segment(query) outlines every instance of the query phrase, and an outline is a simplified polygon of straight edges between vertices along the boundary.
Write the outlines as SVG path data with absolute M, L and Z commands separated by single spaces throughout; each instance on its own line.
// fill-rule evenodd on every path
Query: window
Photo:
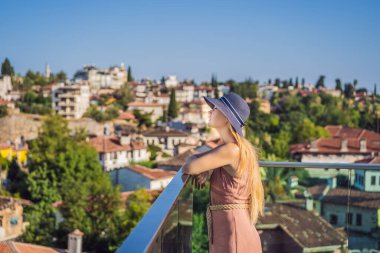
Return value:
M 330 217 L 330 224 L 335 225 L 338 223 L 338 219 L 337 215 L 331 214 Z
M 18 223 L 17 217 L 12 217 L 10 221 L 11 225 L 17 225 Z
M 362 218 L 361 214 L 356 214 L 356 224 L 357 226 L 361 226 L 362 224 Z
M 376 183 L 376 176 L 371 176 L 371 185 L 375 185 Z
M 350 213 L 347 213 L 346 220 L 346 222 L 350 225 L 352 225 L 352 213 L 348 212 Z

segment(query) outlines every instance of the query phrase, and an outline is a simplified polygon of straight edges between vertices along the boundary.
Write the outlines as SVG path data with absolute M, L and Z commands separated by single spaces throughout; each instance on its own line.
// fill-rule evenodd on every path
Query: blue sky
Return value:
M 78 1 L 2 0 L 0 4 L 0 61 L 8 57 L 18 73 L 24 74 L 29 69 L 43 72 L 45 63 L 49 63 L 53 72 L 64 70 L 70 77 L 85 64 L 95 64 L 99 67 L 106 67 L 123 62 L 127 65 L 131 65 L 134 76 L 139 79 L 145 77 L 160 79 L 164 75 L 174 74 L 181 78 L 194 79 L 198 82 L 211 79 L 212 72 L 216 74 L 219 80 L 233 79 L 241 81 L 249 77 L 265 82 L 270 78 L 292 79 L 304 77 L 308 83 L 315 83 L 321 73 L 326 76 L 326 82 L 329 87 L 334 87 L 336 78 L 340 77 L 343 83 L 358 79 L 360 87 L 365 87 L 372 91 L 374 83 L 380 84 L 380 0 L 356 0 L 321 0 L 317 1 L 299 0 L 258 1 L 190 0 L 162 1 L 158 0 L 124 1 Z

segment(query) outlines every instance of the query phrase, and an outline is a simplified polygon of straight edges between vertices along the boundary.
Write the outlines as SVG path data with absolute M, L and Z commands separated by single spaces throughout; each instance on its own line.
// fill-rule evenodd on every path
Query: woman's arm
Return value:
M 195 159 L 189 159 L 183 166 L 181 171 L 185 174 L 196 175 L 206 171 L 212 170 L 219 167 L 226 165 L 231 164 L 235 161 L 238 156 L 239 152 L 239 148 L 236 144 L 232 143 L 227 143 L 205 152 L 199 157 Z

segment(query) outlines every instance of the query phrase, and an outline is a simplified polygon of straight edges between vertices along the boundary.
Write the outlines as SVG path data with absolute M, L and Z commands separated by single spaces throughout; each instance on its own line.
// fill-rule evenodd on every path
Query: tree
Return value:
M 66 235 L 77 228 L 85 232 L 84 247 L 85 251 L 110 252 L 108 241 L 117 234 L 116 229 L 120 223 L 118 219 L 120 210 L 120 196 L 118 188 L 113 187 L 107 174 L 103 171 L 98 159 L 97 152 L 85 143 L 78 143 L 76 135 L 71 137 L 67 122 L 60 115 L 51 115 L 45 119 L 38 138 L 32 141 L 30 147 L 30 154 L 31 162 L 27 179 L 27 184 L 31 199 L 35 203 L 25 210 L 25 215 L 30 224 L 22 237 L 23 241 L 58 247 L 65 245 L 67 241 L 62 239 L 62 235 Z M 53 203 L 60 200 L 63 202 L 61 211 L 65 219 L 60 225 L 58 230 L 55 229 L 55 215 L 57 211 Z M 58 242 L 53 239 L 60 235 Z
M 134 80 L 133 76 L 132 75 L 132 71 L 130 66 L 128 66 L 127 81 L 129 82 L 133 82 Z
M 279 78 L 276 78 L 275 81 L 274 85 L 277 87 L 280 87 L 280 82 L 281 82 Z
M 207 227 L 203 213 L 194 213 L 193 216 L 193 220 L 192 241 L 192 252 L 197 253 L 203 253 L 208 252 L 208 242 Z
M 63 82 L 67 80 L 67 74 L 63 71 L 58 72 L 55 76 L 55 81 L 59 81 Z
M 299 82 L 298 77 L 297 75 L 295 82 L 295 86 L 297 89 L 301 87 L 299 87 Z
M 26 178 L 27 174 L 22 170 L 21 169 L 16 157 L 13 157 L 8 169 L 7 178 L 10 182 L 7 187 L 7 189 L 10 193 L 21 196 L 23 198 L 29 198 L 29 196 L 26 183 Z
M 289 80 L 289 86 L 293 86 L 293 79 L 291 77 Z
M 8 58 L 5 58 L 4 63 L 3 61 L 1 69 L 1 73 L 4 77 L 4 75 L 14 76 L 15 72 L 14 73 L 14 69 L 10 62 Z
M 316 86 L 315 84 L 315 88 L 319 89 L 321 87 L 325 87 L 325 82 L 324 84 L 325 76 L 323 75 L 321 75 L 317 81 Z
M 355 89 L 354 90 L 354 86 L 350 83 L 346 83 L 344 89 L 344 96 L 347 98 L 353 98 Z
M 139 110 L 138 109 L 134 109 L 133 112 L 138 122 L 138 127 L 144 126 L 147 127 L 151 127 L 153 123 L 152 120 L 152 113 L 154 112 L 149 112 L 143 113 Z
M 305 85 L 305 78 L 302 78 L 301 83 L 303 88 Z
M 126 233 L 129 234 L 149 209 L 151 205 L 152 197 L 144 188 L 143 188 L 136 190 L 128 199 L 126 203 L 126 210 L 125 214 L 126 216 L 126 220 L 125 218 L 126 223 L 125 225 Z
M 133 100 L 134 99 L 132 90 L 129 84 L 127 83 L 126 83 L 116 92 L 115 96 L 117 100 L 116 103 L 118 105 L 124 110 L 126 110 L 128 107 L 128 103 L 132 102 Z
M 215 98 L 219 98 L 218 82 L 216 77 L 217 76 L 213 74 L 211 80 L 211 85 L 214 89 L 214 96 Z
M 178 115 L 178 106 L 176 100 L 176 96 L 175 89 L 172 89 L 171 92 L 170 96 L 170 100 L 168 108 L 168 116 L 170 120 L 171 120 L 177 117 Z
M 5 105 L 1 105 L 0 108 L 0 118 L 5 116 L 8 115 L 8 107 Z
M 354 90 L 357 90 L 358 80 L 356 79 L 355 78 L 353 82 Z
M 374 86 L 374 90 L 373 93 L 375 97 L 377 94 L 377 85 L 375 82 Z
M 335 90 L 339 90 L 342 91 L 341 80 L 338 78 L 335 80 L 336 84 Z

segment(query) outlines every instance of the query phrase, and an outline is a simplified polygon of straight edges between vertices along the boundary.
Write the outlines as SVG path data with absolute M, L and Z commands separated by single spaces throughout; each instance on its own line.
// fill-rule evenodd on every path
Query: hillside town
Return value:
M 66 150 L 59 141 L 54 142 L 55 135 L 49 135 L 48 122 L 57 127 L 67 125 L 69 135 L 56 138 L 63 141 L 69 137 L 89 148 L 86 154 L 96 154 L 97 165 L 107 176 L 113 187 L 117 187 L 120 200 L 128 210 L 128 201 L 139 200 L 142 188 L 151 203 L 170 182 L 189 156 L 212 149 L 222 144 L 216 132 L 208 127 L 208 114 L 210 109 L 203 97 L 219 98 L 231 92 L 239 93 L 250 105 L 253 118 L 244 132 L 251 142 L 265 150 L 260 159 L 304 162 L 380 164 L 380 98 L 376 91 L 376 84 L 373 92 L 358 88 L 355 81 L 342 87 L 341 81 L 337 79 L 335 89 L 325 87 L 322 75 L 315 85 L 302 79 L 281 80 L 277 78 L 263 82 L 248 80 L 239 83 L 233 80 L 222 82 L 213 74 L 210 82 L 197 83 L 193 80 L 180 80 L 174 75 L 165 76 L 160 80 L 134 79 L 131 67 L 122 63 L 106 68 L 100 68 L 94 65 L 85 65 L 70 78 L 62 71 L 55 73 L 47 63 L 44 73 L 30 71 L 24 76 L 13 73 L 10 61 L 5 59 L 0 80 L 0 180 L 1 184 L 0 211 L 0 250 L 29 248 L 31 252 L 61 252 L 60 248 L 68 248 L 70 253 L 81 252 L 82 248 L 92 248 L 83 241 L 87 234 L 78 227 L 79 223 L 67 223 L 71 209 L 67 203 L 76 203 L 73 196 L 66 197 L 64 190 L 57 199 L 51 192 L 52 223 L 51 231 L 61 231 L 51 236 L 58 243 L 49 245 L 27 240 L 36 234 L 24 234 L 29 230 L 35 232 L 37 226 L 45 225 L 41 222 L 34 225 L 31 216 L 26 215 L 43 197 L 30 192 L 39 177 L 27 178 L 37 173 L 40 163 L 51 169 L 58 168 L 65 159 L 59 157 L 60 149 Z M 278 175 L 276 179 L 281 181 L 278 186 L 266 185 L 268 203 L 265 216 L 259 219 L 257 226 L 265 252 L 280 252 L 283 245 L 287 245 L 289 252 L 342 252 L 348 236 L 350 249 L 380 249 L 380 170 L 320 169 L 304 168 L 301 173 Z M 73 155 L 69 163 L 76 167 L 70 173 L 81 173 L 81 159 Z M 51 152 L 49 145 L 54 146 L 57 162 L 49 167 L 55 157 L 44 157 L 42 147 Z M 335 100 L 343 108 L 352 108 L 347 112 L 333 111 Z M 57 184 L 51 180 L 44 190 Z M 66 224 L 68 229 L 62 231 L 62 224 Z M 268 172 L 266 181 L 273 180 Z M 57 189 L 65 188 L 61 181 Z M 299 116 L 303 111 L 309 118 Z M 86 177 L 93 172 L 87 171 Z

